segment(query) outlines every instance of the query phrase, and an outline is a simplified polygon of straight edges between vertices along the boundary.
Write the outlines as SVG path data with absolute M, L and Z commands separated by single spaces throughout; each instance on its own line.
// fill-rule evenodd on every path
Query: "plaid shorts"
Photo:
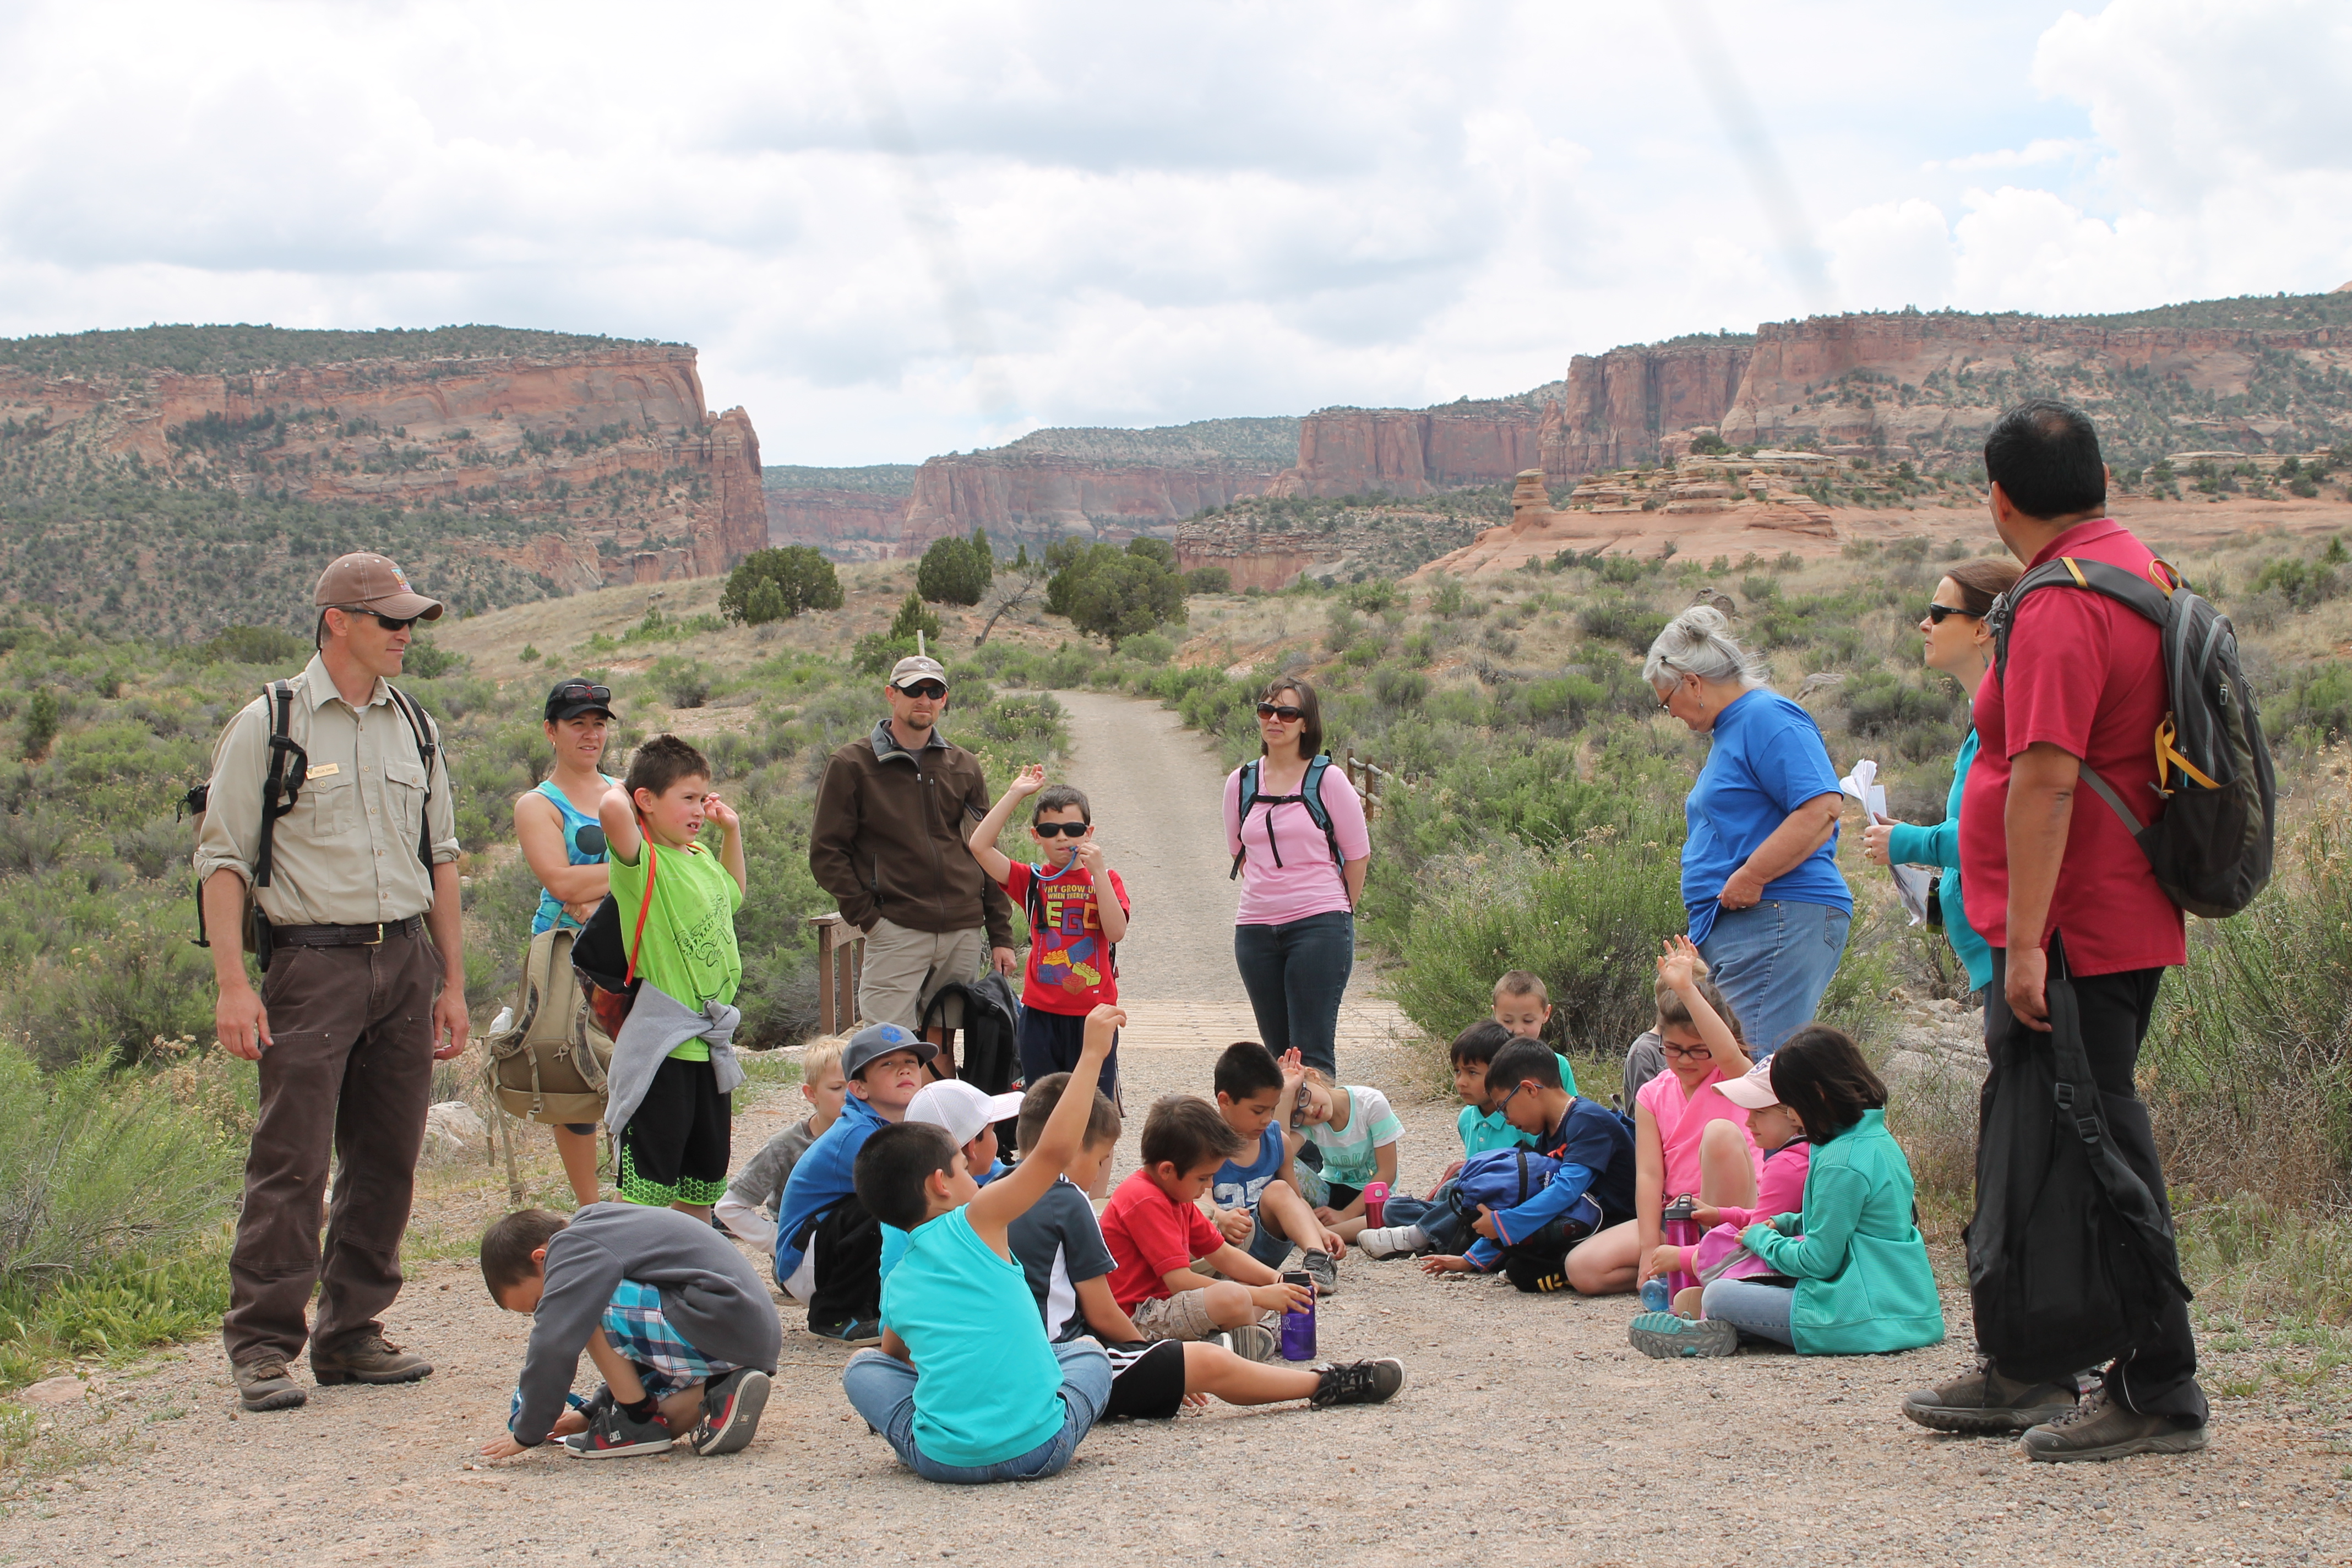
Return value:
M 665 1318 L 657 1288 L 625 1279 L 603 1315 L 601 1327 L 612 1347 L 636 1366 L 649 1395 L 659 1397 L 734 1370 L 733 1364 L 709 1359 L 681 1337 Z

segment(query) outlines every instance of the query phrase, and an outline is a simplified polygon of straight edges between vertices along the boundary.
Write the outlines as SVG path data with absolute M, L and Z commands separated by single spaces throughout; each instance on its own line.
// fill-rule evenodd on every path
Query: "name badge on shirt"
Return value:
M 337 762 L 310 766 L 307 771 L 306 781 L 336 775 L 340 773 L 340 765 Z

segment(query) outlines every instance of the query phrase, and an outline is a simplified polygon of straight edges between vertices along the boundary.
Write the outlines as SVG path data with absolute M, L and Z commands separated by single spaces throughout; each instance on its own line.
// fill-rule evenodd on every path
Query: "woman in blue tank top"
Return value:
M 514 826 L 521 851 L 543 889 L 531 928 L 534 936 L 560 925 L 576 931 L 609 891 L 609 873 L 597 808 L 605 790 L 617 782 L 600 769 L 612 720 L 609 688 L 574 678 L 558 683 L 548 695 L 543 725 L 554 750 L 554 767 L 549 779 L 516 799 Z M 577 1201 L 583 1205 L 599 1198 L 599 1163 L 595 1123 L 553 1128 L 558 1149 Z

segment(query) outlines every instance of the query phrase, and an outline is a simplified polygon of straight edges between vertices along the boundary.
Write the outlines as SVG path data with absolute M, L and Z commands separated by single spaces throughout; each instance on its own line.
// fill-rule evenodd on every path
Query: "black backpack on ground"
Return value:
M 2130 607 L 2159 627 L 2170 710 L 2152 737 L 2158 773 L 2153 821 L 2143 826 L 2138 814 L 2088 764 L 2079 775 L 2121 819 L 2143 851 L 2161 889 L 2180 908 L 2209 920 L 2234 914 L 2253 901 L 2272 875 L 2276 809 L 2273 766 L 2231 624 L 2167 563 L 2156 563 L 2174 584 L 2169 590 L 2111 563 L 2062 557 L 2028 571 L 1994 605 L 1987 619 L 1995 637 L 1996 667 L 2005 675 L 2016 608 L 2028 593 L 2057 585 L 2098 593 Z
M 978 980 L 943 984 L 925 1011 L 924 1032 L 944 1024 L 950 996 L 961 1000 L 962 1017 L 962 1056 L 958 1076 L 991 1096 L 1024 1087 L 1019 1051 L 1020 1005 L 1006 977 L 992 970 Z M 1008 1152 L 1014 1148 L 1018 1119 L 1008 1119 L 996 1124 L 1001 1147 Z
M 2105 1096 L 2098 1089 L 2082 1042 L 2076 1001 L 2065 971 L 2062 941 L 2053 940 L 2045 991 L 2051 1032 L 2005 1043 L 1981 1093 L 1976 1173 L 1977 1208 L 1965 1237 L 1978 1343 L 2005 1375 L 2030 1383 L 2063 1379 L 2154 1339 L 2170 1299 L 2191 1299 L 2179 1269 L 2174 1231 L 2154 1194 L 2117 1151 L 2108 1129 L 2127 1119 L 2147 1137 L 2148 1111 L 2137 1098 Z

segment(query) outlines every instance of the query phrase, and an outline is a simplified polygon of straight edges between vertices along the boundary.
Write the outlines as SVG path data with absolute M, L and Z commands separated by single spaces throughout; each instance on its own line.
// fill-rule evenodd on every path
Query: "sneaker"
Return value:
M 751 1442 L 771 1388 L 770 1375 L 753 1368 L 740 1368 L 705 1384 L 701 1418 L 687 1437 L 688 1447 L 698 1457 L 712 1457 L 738 1452 Z
M 1337 1263 L 1328 1253 L 1309 1248 L 1303 1253 L 1301 1267 L 1312 1280 L 1317 1296 L 1333 1296 L 1339 1291 Z
M 355 1383 L 373 1384 L 394 1384 L 417 1381 L 433 1373 L 433 1364 L 385 1340 L 379 1332 L 368 1331 L 348 1338 L 331 1352 L 313 1343 L 309 1359 L 314 1381 L 321 1386 Z
M 647 1422 L 639 1423 L 615 1405 L 601 1413 L 585 1431 L 562 1439 L 570 1456 L 593 1459 L 666 1451 L 671 1447 L 675 1436 L 657 1409 Z
M 1686 1320 L 1668 1311 L 1643 1312 L 1633 1320 L 1628 1333 L 1632 1346 L 1653 1359 L 1674 1359 L 1685 1357 L 1728 1357 L 1738 1349 L 1738 1331 L 1727 1320 Z
M 825 1327 L 812 1327 L 812 1331 L 821 1336 L 847 1345 L 859 1347 L 876 1345 L 881 1342 L 881 1326 L 877 1320 L 855 1320 Z
M 1276 1363 L 1281 1361 L 1279 1338 L 1276 1332 L 1261 1324 L 1246 1324 L 1227 1331 L 1231 1349 L 1244 1360 L 1261 1363 Z
M 232 1375 L 243 1409 L 252 1412 L 264 1412 L 299 1407 L 307 1403 L 307 1392 L 290 1379 L 285 1361 L 276 1357 L 264 1357 L 254 1361 L 232 1365 Z
M 1400 1254 L 1415 1254 L 1427 1249 L 1430 1244 L 1424 1233 L 1415 1225 L 1381 1228 L 1369 1228 L 1360 1234 L 1355 1244 L 1369 1258 L 1378 1259 Z
M 2140 1415 L 2110 1399 L 2105 1386 L 2092 1389 L 2072 1410 L 2027 1430 L 2021 1443 L 2030 1459 L 2046 1462 L 2104 1460 L 2141 1453 L 2185 1453 L 2203 1450 L 2209 1442 L 2205 1424 L 2183 1427 L 2170 1416 Z
M 2021 1432 L 2066 1415 L 2077 1406 L 2074 1391 L 2055 1382 L 2030 1385 L 2003 1376 L 1984 1364 L 1979 1369 L 1931 1389 L 1912 1393 L 1903 1401 L 1902 1413 L 1912 1421 L 1934 1430 L 1968 1435 L 1995 1435 Z
M 1408 1378 L 1402 1361 L 1388 1358 L 1334 1365 L 1320 1369 L 1317 1391 L 1309 1397 L 1309 1407 L 1320 1408 L 1337 1405 L 1384 1403 L 1402 1389 Z

